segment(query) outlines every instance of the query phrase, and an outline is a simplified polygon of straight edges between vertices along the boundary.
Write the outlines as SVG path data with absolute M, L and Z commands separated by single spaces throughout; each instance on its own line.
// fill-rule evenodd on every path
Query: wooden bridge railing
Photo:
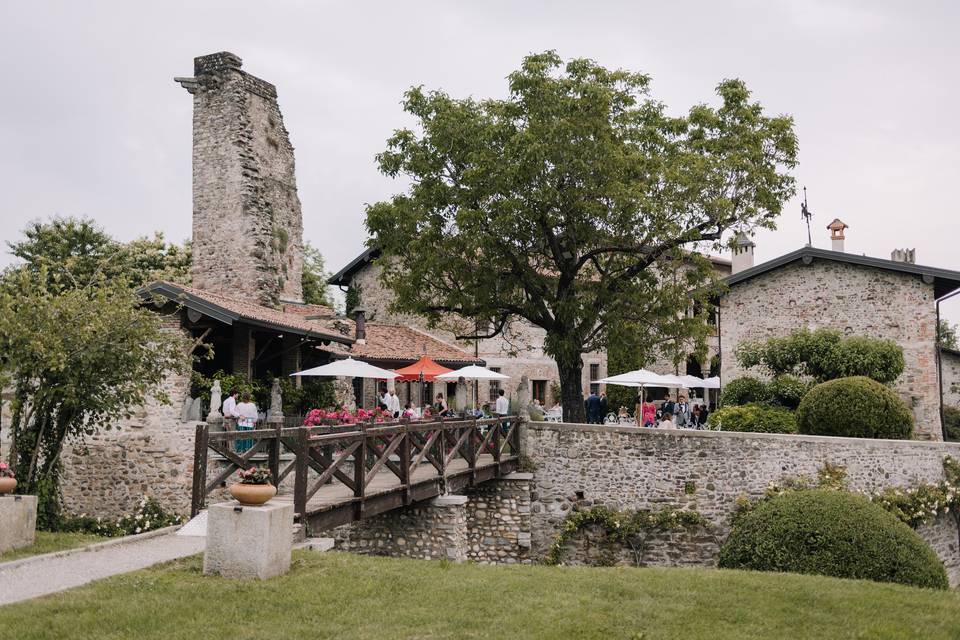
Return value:
M 478 480 L 478 469 L 483 469 L 485 477 L 497 477 L 516 468 L 520 450 L 519 420 L 515 415 L 485 419 L 441 419 L 433 422 L 361 423 L 351 425 L 285 427 L 282 422 L 258 424 L 252 431 L 212 430 L 206 422 L 196 427 L 192 505 L 192 516 L 203 509 L 209 494 L 226 483 L 237 472 L 255 465 L 253 456 L 264 455 L 274 483 L 278 488 L 292 473 L 294 510 L 301 522 L 308 513 L 308 503 L 324 486 L 337 483 L 346 487 L 351 495 L 342 501 L 356 506 L 356 519 L 362 517 L 369 489 L 376 478 L 382 478 L 377 492 L 399 493 L 400 497 L 394 504 L 410 504 L 415 498 L 412 489 L 420 483 L 439 483 L 444 489 L 451 474 L 471 485 Z M 208 478 L 209 451 L 218 454 L 224 465 L 212 478 Z M 252 441 L 250 448 L 241 452 L 236 451 L 234 443 L 239 440 Z M 312 479 L 309 474 L 311 469 L 318 475 Z

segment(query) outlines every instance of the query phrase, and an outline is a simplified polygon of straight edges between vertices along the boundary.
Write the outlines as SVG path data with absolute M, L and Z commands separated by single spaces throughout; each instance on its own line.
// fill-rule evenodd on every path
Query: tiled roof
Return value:
M 323 346 L 317 348 L 341 355 L 350 355 L 359 359 L 383 362 L 388 361 L 408 361 L 413 362 L 425 356 L 441 363 L 462 364 L 484 363 L 481 359 L 447 342 L 441 340 L 423 331 L 403 325 L 369 322 L 365 324 L 366 338 L 364 343 L 356 342 L 348 348 L 337 345 Z
M 227 324 L 239 321 L 256 326 L 299 334 L 346 344 L 352 343 L 352 327 L 333 317 L 322 312 L 326 307 L 307 305 L 301 307 L 313 306 L 317 319 L 311 319 L 308 314 L 275 309 L 237 298 L 168 282 L 158 281 L 145 286 L 143 291 L 144 295 L 151 294 L 160 295 Z

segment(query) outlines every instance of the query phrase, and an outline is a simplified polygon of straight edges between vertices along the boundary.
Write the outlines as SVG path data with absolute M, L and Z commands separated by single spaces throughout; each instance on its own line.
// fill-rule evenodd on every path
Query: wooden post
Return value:
M 499 420 L 491 427 L 495 429 L 494 434 L 491 440 L 493 447 L 493 453 L 494 461 L 496 464 L 496 474 L 498 478 L 501 474 L 500 465 L 501 451 L 500 442 L 502 434 L 502 429 L 503 421 Z
M 402 430 L 397 436 L 402 438 L 398 451 L 400 462 L 401 478 L 401 482 L 404 486 L 404 505 L 410 504 L 411 500 L 411 467 L 412 460 L 410 436 L 408 432 L 409 428 L 409 418 L 405 417 L 401 421 L 403 425 Z
M 361 423 L 357 425 L 363 433 L 361 437 L 361 446 L 357 448 L 353 455 L 354 459 L 354 479 L 355 489 L 354 493 L 355 497 L 360 499 L 361 503 L 365 495 L 366 457 L 366 451 L 369 444 L 365 429 Z
M 271 482 L 277 485 L 279 484 L 278 480 L 280 472 L 281 432 L 283 425 L 282 420 L 275 422 L 275 431 L 272 440 L 268 449 L 268 464 L 271 476 Z
M 479 437 L 482 443 L 482 435 L 480 435 L 477 426 L 477 420 L 475 416 L 472 419 L 472 424 L 468 427 L 470 434 L 465 443 L 465 448 L 464 452 L 468 461 L 470 472 L 470 484 L 473 485 L 476 480 L 476 466 L 477 458 L 480 452 L 476 446 L 476 439 Z
M 295 454 L 296 458 L 294 490 L 294 511 L 300 518 L 301 522 L 305 522 L 306 512 L 308 475 L 309 441 L 309 427 L 299 427 L 297 435 L 297 445 Z
M 191 518 L 196 516 L 204 507 L 206 495 L 205 491 L 207 467 L 208 427 L 207 423 L 200 423 L 196 425 L 195 438 L 195 446 L 192 484 Z
M 445 479 L 446 471 L 446 431 L 443 427 L 444 417 L 441 415 L 438 417 L 439 427 L 439 434 L 436 440 L 439 444 L 439 459 L 441 467 L 441 477 Z

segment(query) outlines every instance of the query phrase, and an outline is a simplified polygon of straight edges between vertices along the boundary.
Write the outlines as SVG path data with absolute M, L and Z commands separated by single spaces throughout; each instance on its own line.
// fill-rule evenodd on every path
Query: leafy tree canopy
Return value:
M 128 281 L 119 277 L 107 279 L 101 274 L 82 285 L 62 288 L 46 286 L 51 282 L 75 282 L 79 279 L 69 272 L 55 279 L 44 265 L 35 270 L 26 265 L 6 271 L 0 285 L 0 369 L 13 393 L 11 429 L 14 449 L 11 455 L 22 490 L 40 496 L 40 525 L 54 526 L 58 512 L 58 484 L 61 450 L 68 439 L 80 441 L 126 416 L 150 396 L 166 401 L 160 385 L 167 374 L 187 366 L 186 348 L 179 333 L 163 331 L 163 316 L 144 307 Z
M 940 319 L 938 326 L 938 338 L 939 346 L 948 349 L 957 350 L 960 346 L 960 342 L 958 342 L 957 330 L 957 326 L 952 324 L 945 320 Z
M 775 337 L 762 341 L 743 341 L 737 346 L 736 355 L 741 367 L 763 367 L 775 376 L 786 374 L 806 375 L 820 382 L 850 376 L 865 376 L 882 383 L 891 383 L 901 375 L 905 365 L 902 347 L 892 341 L 860 336 L 845 337 L 838 331 L 824 327 L 813 331 L 803 328 L 783 337 Z
M 334 306 L 328 291 L 327 280 L 329 275 L 326 271 L 323 256 L 310 242 L 305 242 L 303 249 L 302 290 L 304 302 L 308 304 L 314 304 L 328 306 Z
M 771 228 L 785 201 L 795 192 L 794 181 L 786 172 L 796 164 L 797 143 L 791 117 L 767 115 L 740 80 L 725 80 L 718 85 L 719 107 L 697 104 L 685 115 L 675 116 L 649 94 L 650 78 L 640 73 L 607 69 L 586 58 L 563 62 L 555 52 L 530 55 L 508 79 L 509 93 L 505 99 L 456 99 L 440 91 L 412 88 L 405 94 L 404 109 L 418 120 L 418 128 L 397 130 L 377 160 L 387 176 L 409 178 L 409 189 L 387 201 L 368 206 L 366 221 L 372 240 L 387 259 L 383 282 L 395 291 L 395 310 L 422 314 L 435 323 L 452 316 L 465 319 L 468 326 L 489 321 L 492 335 L 501 333 L 511 320 L 522 319 L 546 331 L 545 350 L 559 365 L 565 419 L 582 420 L 581 354 L 604 347 L 613 336 L 647 352 L 653 343 L 684 339 L 696 323 L 684 313 L 697 298 L 705 309 L 713 273 L 708 261 L 694 250 L 719 247 L 725 230 Z
M 48 222 L 33 221 L 24 231 L 22 240 L 8 244 L 12 254 L 24 261 L 25 268 L 36 274 L 44 271 L 47 277 L 46 288 L 56 290 L 85 286 L 100 279 L 122 278 L 131 286 L 135 288 L 156 280 L 166 280 L 188 284 L 191 259 L 190 246 L 166 243 L 162 233 L 155 233 L 153 238 L 142 237 L 125 244 L 117 242 L 92 220 L 84 218 L 54 217 Z

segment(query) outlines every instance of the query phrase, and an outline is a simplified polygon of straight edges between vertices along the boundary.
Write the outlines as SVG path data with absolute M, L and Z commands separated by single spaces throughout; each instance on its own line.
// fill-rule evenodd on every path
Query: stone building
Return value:
M 833 250 L 817 249 L 809 246 L 752 267 L 753 245 L 744 247 L 748 260 L 736 262 L 741 268 L 725 279 L 730 288 L 719 302 L 721 361 L 721 378 L 724 383 L 748 373 L 739 365 L 735 356 L 737 345 L 743 341 L 786 335 L 797 329 L 830 327 L 849 335 L 860 335 L 893 340 L 904 349 L 905 371 L 893 386 L 914 412 L 918 438 L 942 440 L 940 378 L 940 351 L 937 345 L 937 326 L 939 301 L 960 288 L 960 272 L 918 265 L 901 260 L 886 260 L 843 252 L 845 224 L 836 219 L 831 225 Z
M 514 395 L 522 377 L 527 376 L 533 398 L 539 399 L 545 407 L 559 403 L 559 376 L 556 364 L 543 350 L 545 331 L 523 320 L 516 320 L 509 324 L 501 336 L 473 341 L 456 339 L 456 334 L 465 335 L 472 333 L 471 327 L 462 327 L 462 331 L 453 332 L 449 327 L 429 327 L 423 318 L 408 314 L 400 314 L 390 309 L 394 295 L 381 284 L 380 275 L 383 268 L 378 250 L 370 247 L 331 277 L 327 283 L 352 292 L 367 318 L 414 327 L 473 354 L 490 368 L 510 376 L 510 381 L 480 384 L 480 401 L 494 400 L 501 387 L 510 395 Z M 667 358 L 660 358 L 647 367 L 661 373 L 691 374 L 700 377 L 711 376 L 710 363 L 719 352 L 718 335 L 708 337 L 708 352 L 706 360 L 702 363 L 691 357 L 677 369 Z M 605 386 L 597 381 L 608 376 L 607 355 L 604 350 L 583 355 L 582 387 L 585 393 L 605 391 Z M 719 278 L 730 274 L 731 262 L 722 257 L 710 257 Z M 658 392 L 651 390 L 655 397 Z
M 942 395 L 944 407 L 951 407 L 960 410 L 960 351 L 947 348 L 940 348 L 941 373 Z

